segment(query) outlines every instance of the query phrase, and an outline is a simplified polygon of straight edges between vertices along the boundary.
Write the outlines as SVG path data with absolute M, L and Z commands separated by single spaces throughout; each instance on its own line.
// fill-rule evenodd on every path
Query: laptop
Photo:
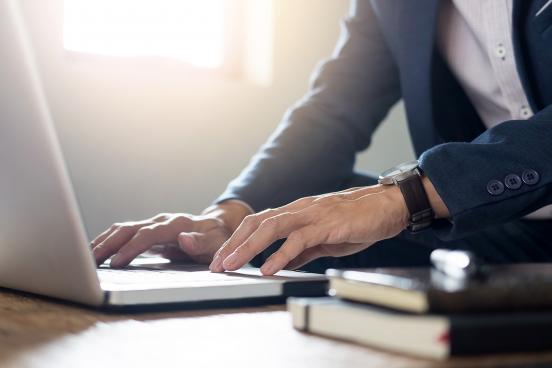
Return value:
M 191 303 L 223 305 L 233 301 L 233 305 L 255 301 L 268 301 L 283 300 L 288 296 L 322 295 L 326 290 L 326 276 L 292 271 L 283 271 L 271 277 L 263 277 L 257 268 L 244 268 L 237 271 L 217 274 L 209 272 L 206 265 L 172 264 L 165 259 L 140 257 L 124 270 L 117 270 L 104 266 L 97 268 L 91 252 L 76 198 L 49 113 L 35 62 L 31 45 L 17 0 L 0 0 L 0 47 L 2 58 L 0 65 L 0 287 L 20 290 L 93 306 L 112 306 L 153 305 L 169 303 Z

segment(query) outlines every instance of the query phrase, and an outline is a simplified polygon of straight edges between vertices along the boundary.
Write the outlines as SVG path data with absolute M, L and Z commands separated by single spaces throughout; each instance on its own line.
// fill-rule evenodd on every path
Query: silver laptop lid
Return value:
M 103 293 L 100 288 L 93 259 L 88 247 L 83 224 L 42 90 L 29 39 L 22 19 L 18 0 L 0 0 L 0 52 L 2 56 L 0 63 L 0 286 L 96 305 L 103 303 Z

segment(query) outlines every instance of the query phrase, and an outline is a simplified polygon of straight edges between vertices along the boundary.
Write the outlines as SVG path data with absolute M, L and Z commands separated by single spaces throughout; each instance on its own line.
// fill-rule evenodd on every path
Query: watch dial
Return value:
M 417 167 L 418 167 L 418 161 L 411 161 L 409 162 L 403 163 L 396 166 L 388 170 L 387 170 L 381 174 L 380 178 L 386 178 L 393 177 L 402 173 L 404 173 L 413 170 Z

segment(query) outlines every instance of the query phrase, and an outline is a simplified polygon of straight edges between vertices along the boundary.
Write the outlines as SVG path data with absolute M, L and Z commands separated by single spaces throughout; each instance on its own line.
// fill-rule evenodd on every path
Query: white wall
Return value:
M 275 23 L 274 38 L 274 84 L 269 87 L 260 87 L 244 81 L 194 72 L 176 63 L 138 63 L 76 57 L 68 54 L 62 49 L 62 0 L 23 0 L 25 15 L 29 24 L 52 113 L 55 120 L 90 236 L 115 221 L 145 218 L 162 211 L 197 212 L 209 204 L 224 188 L 226 183 L 237 174 L 279 121 L 285 109 L 306 91 L 309 74 L 318 60 L 330 54 L 338 35 L 338 21 L 346 12 L 347 0 L 278 0 L 274 2 Z M 379 171 L 398 162 L 412 158 L 412 150 L 407 136 L 402 108 L 395 109 L 377 133 L 370 151 L 361 155 L 358 167 L 365 170 Z

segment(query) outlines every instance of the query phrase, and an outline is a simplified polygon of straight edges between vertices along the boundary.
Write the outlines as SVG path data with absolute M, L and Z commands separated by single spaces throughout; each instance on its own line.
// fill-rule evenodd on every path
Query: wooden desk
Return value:
M 396 355 L 351 344 L 296 332 L 292 327 L 284 306 L 273 306 L 243 309 L 173 312 L 134 314 L 112 314 L 49 301 L 31 296 L 0 290 L 0 367 L 53 367 L 57 368 L 156 367 L 311 367 L 315 368 L 336 367 L 354 368 L 359 367 L 434 367 L 525 366 L 530 363 L 540 366 L 548 366 L 536 363 L 552 362 L 552 353 L 526 354 L 483 357 L 453 360 L 448 362 L 433 362 Z

